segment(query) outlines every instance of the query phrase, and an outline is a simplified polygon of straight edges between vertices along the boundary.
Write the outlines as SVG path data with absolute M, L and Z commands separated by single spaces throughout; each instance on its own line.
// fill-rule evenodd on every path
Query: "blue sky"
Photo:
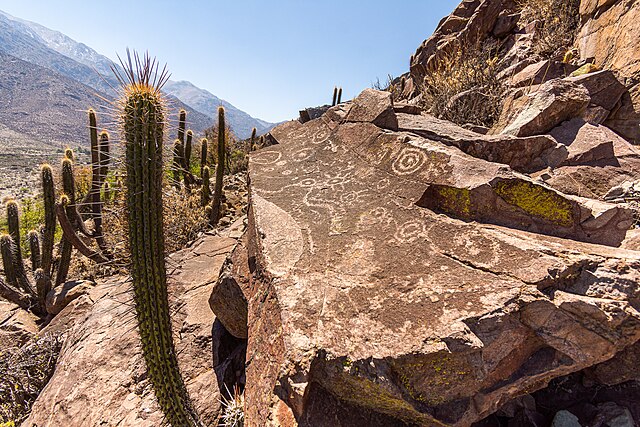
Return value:
M 61 32 L 111 58 L 128 47 L 149 52 L 168 64 L 173 80 L 188 80 L 254 116 L 269 121 L 280 121 L 295 117 L 300 108 L 322 104 L 330 101 L 334 85 L 342 85 L 345 99 L 351 98 L 380 78 L 385 81 L 387 74 L 396 76 L 408 70 L 409 59 L 421 42 L 430 35 L 441 18 L 454 9 L 460 0 L 349 1 L 327 0 L 313 2 L 300 0 L 269 1 L 249 0 L 222 1 L 190 0 L 176 1 L 156 0 L 62 1 L 40 0 L 0 0 L 0 9 L 14 16 L 36 22 Z

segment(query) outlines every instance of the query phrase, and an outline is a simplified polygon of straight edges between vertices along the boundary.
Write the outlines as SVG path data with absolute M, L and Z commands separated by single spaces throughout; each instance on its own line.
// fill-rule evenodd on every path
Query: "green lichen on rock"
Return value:
M 447 186 L 436 186 L 435 191 L 437 193 L 439 200 L 439 208 L 444 212 L 453 216 L 464 218 L 471 218 L 471 203 L 470 190 L 463 188 L 459 188 Z
M 571 227 L 574 223 L 574 209 L 572 203 L 554 191 L 527 181 L 515 180 L 504 180 L 497 183 L 494 188 L 496 194 L 502 198 L 506 203 L 516 206 L 524 211 L 533 217 L 548 221 L 556 225 L 564 227 Z

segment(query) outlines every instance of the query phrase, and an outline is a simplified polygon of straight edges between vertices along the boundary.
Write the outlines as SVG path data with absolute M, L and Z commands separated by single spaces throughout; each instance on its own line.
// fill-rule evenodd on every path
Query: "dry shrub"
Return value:
M 539 21 L 533 52 L 542 59 L 561 57 L 573 45 L 580 22 L 579 8 L 581 0 L 518 0 L 518 7 L 521 14 L 520 23 L 525 24 L 535 21 Z
M 9 425 L 13 422 L 17 425 L 27 417 L 32 405 L 53 374 L 59 353 L 62 346 L 62 339 L 57 335 L 47 334 L 41 337 L 36 337 L 18 348 L 2 349 L 0 353 L 0 422 Z
M 460 124 L 470 124 L 491 127 L 499 117 L 502 106 L 502 100 L 505 89 L 504 85 L 496 78 L 499 71 L 497 45 L 490 40 L 465 49 L 459 47 L 446 54 L 439 60 L 438 67 L 426 75 L 420 88 L 421 90 L 423 107 L 436 117 Z

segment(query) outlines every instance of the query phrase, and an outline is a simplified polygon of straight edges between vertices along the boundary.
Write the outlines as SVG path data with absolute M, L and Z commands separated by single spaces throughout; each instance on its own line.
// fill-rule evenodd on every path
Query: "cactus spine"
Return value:
M 193 409 L 179 370 L 172 335 L 167 292 L 166 268 L 164 258 L 164 246 L 162 200 L 162 161 L 163 135 L 165 118 L 164 103 L 160 90 L 167 77 L 164 72 L 158 75 L 155 61 L 146 56 L 142 59 L 135 55 L 133 60 L 123 67 L 128 71 L 124 76 L 117 75 L 124 88 L 124 95 L 121 101 L 123 130 L 126 160 L 126 199 L 129 233 L 129 246 L 131 253 L 131 270 L 136 314 L 142 343 L 143 353 L 156 397 L 168 423 L 173 426 L 188 427 L 201 425 Z
M 217 225 L 222 215 L 221 209 L 225 160 L 225 142 L 226 138 L 225 113 L 224 107 L 220 106 L 218 109 L 218 140 L 217 153 L 216 176 L 210 222 L 213 226 Z
M 43 232 L 41 256 L 42 255 L 41 266 L 46 276 L 51 278 L 51 271 L 53 255 L 54 237 L 56 225 L 55 200 L 55 194 L 52 170 L 48 164 L 44 164 L 41 168 L 41 175 L 43 191 L 45 218 L 45 222 Z

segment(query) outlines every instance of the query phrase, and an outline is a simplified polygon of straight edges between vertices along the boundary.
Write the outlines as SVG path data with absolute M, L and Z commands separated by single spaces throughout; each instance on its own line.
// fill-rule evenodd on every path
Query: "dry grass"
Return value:
M 525 24 L 538 20 L 539 24 L 533 51 L 540 59 L 557 58 L 561 59 L 567 50 L 573 46 L 580 20 L 579 10 L 580 0 L 518 0 L 518 7 L 521 13 L 520 23 Z
M 53 374 L 62 343 L 61 337 L 48 334 L 41 337 L 36 337 L 19 348 L 3 349 L 0 353 L 0 422 L 8 425 L 12 422 L 18 424 L 28 416 L 31 406 Z
M 459 124 L 469 124 L 491 127 L 498 118 L 502 107 L 502 100 L 505 89 L 504 85 L 496 77 L 499 71 L 497 48 L 491 41 L 464 49 L 460 47 L 445 55 L 439 62 L 439 67 L 435 70 L 426 75 L 421 87 L 423 108 L 437 117 Z

